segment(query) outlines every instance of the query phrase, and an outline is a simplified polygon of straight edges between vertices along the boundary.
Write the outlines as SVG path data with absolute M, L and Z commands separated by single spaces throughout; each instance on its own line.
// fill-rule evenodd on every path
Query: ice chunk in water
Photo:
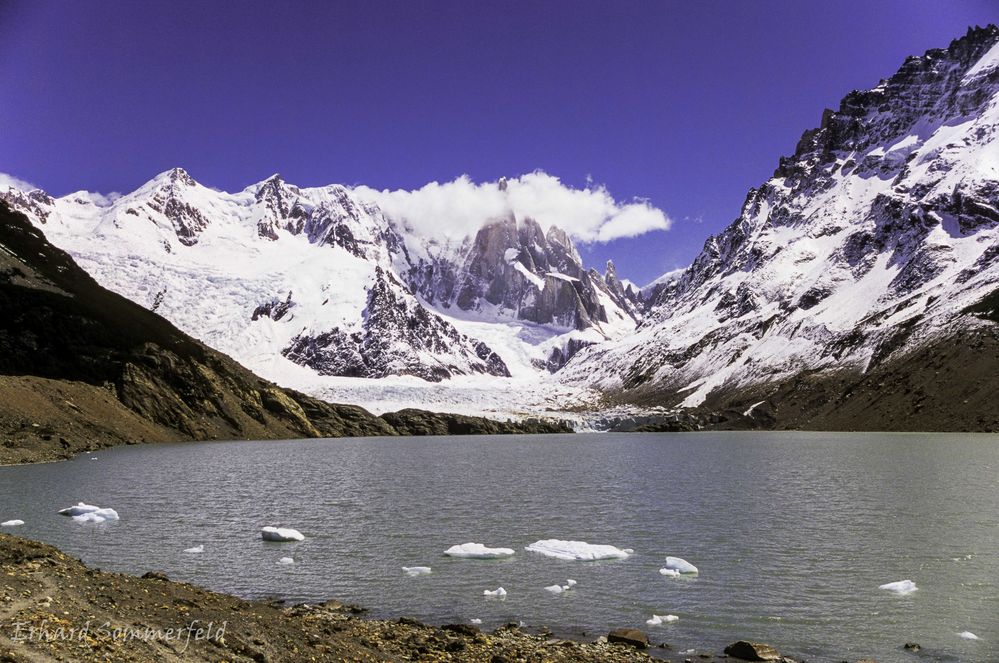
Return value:
M 505 597 L 507 594 L 506 590 L 502 587 L 500 587 L 495 590 L 484 590 L 484 596 L 497 597 Z
M 610 545 L 599 545 L 578 541 L 569 541 L 553 539 L 536 541 L 525 548 L 525 550 L 539 553 L 547 556 L 570 561 L 591 561 L 609 559 L 626 559 L 630 553 Z
M 10 520 L 0 523 L 0 527 L 11 527 L 23 525 L 25 524 L 25 521 L 17 519 L 13 519 L 15 520 Z
M 680 577 L 681 573 L 677 570 L 668 568 L 662 568 L 658 571 L 661 575 L 674 578 Z
M 652 618 L 646 621 L 646 624 L 652 626 L 656 626 L 677 621 L 678 621 L 679 617 L 675 615 L 669 614 L 671 615 L 652 615 Z
M 268 541 L 283 542 L 300 541 L 304 540 L 305 536 L 295 529 L 269 526 L 261 529 L 261 535 L 262 539 Z
M 459 545 L 455 545 L 444 551 L 445 555 L 462 558 L 491 559 L 506 557 L 510 556 L 514 554 L 514 550 L 507 548 L 491 548 L 479 543 L 466 543 Z
M 474 625 L 481 625 L 483 620 L 478 618 L 474 618 L 470 620 L 470 623 Z
M 110 508 L 95 508 L 94 510 L 85 512 L 72 516 L 73 520 L 77 522 L 85 522 L 102 523 L 108 521 L 115 521 L 119 520 L 119 516 L 115 510 Z
M 676 571 L 681 574 L 698 574 L 699 572 L 696 566 L 679 557 L 667 556 L 664 569 Z M 662 574 L 666 576 L 670 574 Z
M 204 545 L 202 544 L 195 547 L 188 548 L 182 552 L 187 553 L 195 554 L 204 552 Z
M 83 502 L 79 502 L 77 505 L 62 509 L 58 513 L 62 515 L 73 517 L 96 511 L 100 508 L 93 505 L 89 505 Z
M 416 566 L 412 567 L 402 567 L 402 570 L 409 576 L 413 577 L 421 575 L 430 574 L 432 571 L 431 567 L 423 566 Z
M 918 589 L 913 581 L 907 579 L 899 581 L 884 584 L 879 586 L 879 589 L 887 590 L 900 595 L 910 594 Z
M 545 587 L 544 589 L 549 592 L 557 594 L 568 591 L 578 583 L 572 579 L 568 579 L 564 585 L 553 585 Z
M 958 634 L 962 639 L 971 640 L 980 640 L 979 636 L 969 631 L 964 631 Z
M 283 557 L 279 559 L 278 563 L 281 564 L 293 564 L 295 563 L 293 558 L 289 557 Z

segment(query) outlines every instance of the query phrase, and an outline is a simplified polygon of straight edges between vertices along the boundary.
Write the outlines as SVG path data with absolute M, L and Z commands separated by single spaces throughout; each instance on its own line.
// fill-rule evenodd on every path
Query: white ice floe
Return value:
M 493 597 L 505 597 L 507 594 L 506 590 L 502 587 L 500 587 L 495 590 L 484 590 L 483 595 Z
M 674 578 L 680 577 L 680 572 L 674 569 L 662 568 L 658 571 L 661 575 Z
M 117 513 L 112 509 L 100 509 L 96 511 L 86 513 L 71 517 L 76 522 L 85 523 L 89 522 L 96 523 L 100 523 L 117 520 L 119 519 Z
M 879 589 L 890 591 L 899 595 L 905 595 L 914 592 L 918 589 L 913 581 L 907 579 L 899 581 L 884 584 L 879 586 Z
M 183 552 L 186 553 L 196 554 L 204 552 L 204 545 L 202 544 L 195 547 L 192 547 L 184 550 Z
M 17 519 L 5 521 L 0 523 L 0 527 L 11 527 L 24 525 L 25 521 Z
M 93 505 L 89 505 L 83 502 L 79 502 L 77 505 L 62 509 L 58 513 L 65 516 L 69 516 L 73 517 L 97 511 L 99 507 Z
M 980 640 L 979 636 L 969 631 L 964 631 L 958 634 L 962 639 L 971 640 Z
M 670 614 L 671 615 L 652 615 L 652 618 L 646 621 L 646 624 L 652 626 L 656 626 L 677 621 L 680 620 L 678 616 Z
M 552 593 L 557 594 L 568 591 L 578 583 L 572 579 L 567 579 L 566 584 L 562 585 L 555 584 L 557 585 L 546 586 L 544 589 Z
M 508 548 L 491 548 L 479 543 L 467 543 L 453 546 L 444 551 L 445 555 L 462 558 L 491 559 L 506 557 L 513 555 L 515 551 Z
M 629 552 L 610 545 L 597 545 L 579 541 L 569 541 L 553 539 L 536 541 L 525 548 L 525 550 L 564 560 L 577 561 L 591 561 L 609 559 L 624 559 L 629 556 Z
M 483 620 L 478 618 L 474 618 L 470 620 L 470 623 L 474 625 L 481 625 Z
M 293 564 L 295 563 L 293 558 L 289 557 L 283 557 L 279 559 L 278 563 L 287 565 L 288 564 Z
M 294 529 L 269 526 L 261 529 L 261 535 L 262 539 L 268 541 L 281 542 L 302 541 L 306 537 L 298 531 Z
M 668 573 L 664 573 L 664 571 L 675 571 L 680 574 L 698 574 L 699 572 L 697 567 L 683 559 L 678 557 L 667 556 L 664 569 L 660 569 L 660 573 L 664 575 L 671 576 L 672 574 Z
M 402 567 L 402 570 L 408 575 L 412 577 L 423 575 L 430 574 L 432 571 L 431 567 L 423 566 L 416 566 L 412 567 Z

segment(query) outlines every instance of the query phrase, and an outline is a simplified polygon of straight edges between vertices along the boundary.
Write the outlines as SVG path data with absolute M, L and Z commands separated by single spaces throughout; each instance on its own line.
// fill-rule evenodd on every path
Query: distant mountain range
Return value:
M 468 236 L 443 238 L 415 231 L 403 211 L 384 209 L 354 187 L 299 188 L 275 176 L 232 194 L 204 187 L 179 167 L 161 174 L 130 194 L 111 198 L 84 192 L 54 198 L 41 191 L 11 188 L 0 194 L 103 285 L 166 318 L 188 333 L 273 381 L 327 400 L 344 400 L 383 410 L 408 404 L 503 417 L 561 411 L 585 426 L 671 427 L 682 421 L 746 426 L 860 429 L 999 429 L 995 392 L 999 378 L 999 28 L 975 28 L 949 45 L 906 60 L 899 71 L 871 90 L 850 92 L 780 163 L 771 178 L 749 193 L 738 218 L 722 233 L 709 239 L 692 265 L 641 290 L 618 278 L 612 263 L 601 273 L 585 267 L 568 233 L 538 217 L 470 218 Z

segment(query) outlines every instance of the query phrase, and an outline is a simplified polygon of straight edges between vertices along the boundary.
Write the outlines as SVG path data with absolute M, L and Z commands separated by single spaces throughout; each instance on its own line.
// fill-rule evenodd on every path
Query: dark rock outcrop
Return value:
M 632 628 L 620 628 L 610 632 L 607 637 L 608 642 L 626 644 L 641 649 L 647 648 L 649 644 L 648 636 L 640 630 Z
M 405 409 L 400 411 L 381 415 L 399 434 L 420 436 L 427 435 L 462 435 L 512 433 L 516 434 L 571 433 L 572 429 L 566 422 L 536 419 L 528 419 L 520 421 L 508 420 L 504 422 L 450 413 L 436 413 L 415 409 Z
M 782 658 L 778 651 L 773 647 L 767 644 L 757 643 L 741 640 L 729 645 L 724 649 L 724 653 L 734 658 L 749 661 L 778 661 Z

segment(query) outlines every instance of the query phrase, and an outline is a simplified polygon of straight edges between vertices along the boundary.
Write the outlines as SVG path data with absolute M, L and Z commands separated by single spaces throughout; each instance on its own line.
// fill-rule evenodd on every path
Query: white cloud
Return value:
M 0 190 L 5 190 L 12 187 L 24 191 L 30 191 L 39 188 L 37 186 L 8 174 L 0 172 Z
M 671 220 L 663 211 L 642 200 L 617 202 L 605 187 L 588 183 L 583 190 L 567 186 L 557 178 L 541 171 L 506 180 L 505 190 L 496 182 L 474 183 L 466 175 L 445 183 L 432 182 L 416 190 L 376 190 L 361 185 L 354 190 L 362 199 L 375 203 L 391 217 L 401 219 L 423 234 L 457 238 L 463 237 L 476 230 L 488 221 L 512 215 L 519 219 L 533 218 L 546 230 L 553 225 L 560 227 L 577 240 L 584 242 L 604 242 L 670 228 Z

